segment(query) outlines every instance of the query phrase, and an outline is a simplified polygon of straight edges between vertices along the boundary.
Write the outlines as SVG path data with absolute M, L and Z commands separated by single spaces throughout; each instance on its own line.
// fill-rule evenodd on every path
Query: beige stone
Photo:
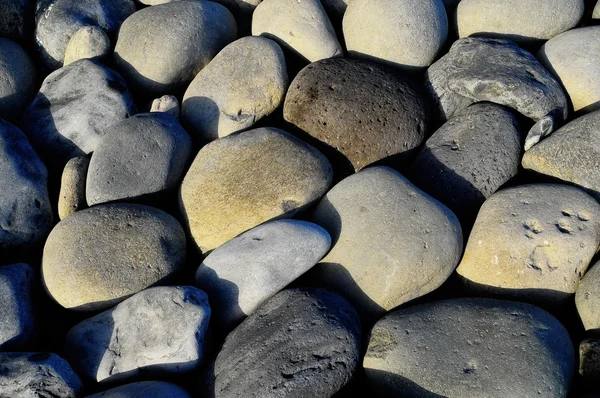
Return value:
M 172 95 L 165 95 L 156 99 L 152 102 L 150 112 L 162 112 L 167 113 L 174 117 L 175 119 L 179 120 L 180 116 L 180 108 L 179 103 L 176 97 Z
M 81 156 L 70 159 L 65 166 L 62 174 L 59 198 L 58 203 L 58 213 L 61 220 L 75 212 L 87 208 L 86 196 L 85 193 L 87 173 L 90 161 L 89 156 Z
M 596 5 L 593 11 L 592 19 L 600 19 L 600 0 L 599 0 Z
M 325 156 L 309 145 L 281 130 L 274 128 L 259 128 L 221 138 L 203 147 L 198 154 L 183 181 L 180 194 L 180 204 L 187 226 L 196 245 L 204 252 L 210 251 L 245 231 L 271 219 L 280 218 L 290 218 L 323 195 L 332 182 L 332 168 Z
M 104 30 L 96 26 L 86 26 L 79 29 L 71 38 L 68 44 L 65 52 L 64 65 L 67 65 L 80 59 L 85 59 L 104 58 L 111 52 L 111 45 L 110 40 Z
M 586 330 L 593 330 L 600 329 L 600 266 L 598 262 L 585 274 L 578 288 L 575 297 L 575 302 L 578 313 Z

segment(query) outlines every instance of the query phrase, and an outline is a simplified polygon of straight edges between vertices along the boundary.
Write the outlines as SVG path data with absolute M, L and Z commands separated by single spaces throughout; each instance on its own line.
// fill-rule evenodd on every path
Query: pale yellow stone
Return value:
M 87 205 L 85 192 L 87 172 L 90 160 L 88 156 L 79 156 L 68 161 L 63 170 L 61 181 L 60 191 L 58 205 L 59 218 L 62 220 L 74 212 L 87 208 Z
M 109 39 L 105 32 L 101 28 L 94 26 L 85 26 L 78 30 L 71 38 L 66 49 L 64 61 L 65 66 L 80 59 L 87 59 L 102 58 L 108 55 L 111 48 L 111 44 Z

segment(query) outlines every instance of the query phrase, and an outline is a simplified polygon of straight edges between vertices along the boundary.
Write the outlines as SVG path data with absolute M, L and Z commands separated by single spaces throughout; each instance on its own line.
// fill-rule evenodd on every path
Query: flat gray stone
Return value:
M 357 368 L 361 353 L 361 336 L 360 323 L 356 312 L 342 297 L 323 289 L 304 288 L 284 290 L 267 301 L 228 336 L 215 362 L 215 397 L 330 397 L 348 382 Z
M 582 279 L 577 289 L 575 296 L 575 302 L 578 313 L 586 330 L 595 330 L 600 329 L 600 267 L 597 262 L 590 268 Z
M 206 257 L 196 272 L 196 285 L 207 292 L 213 304 L 214 317 L 227 327 L 232 327 L 251 314 L 267 299 L 275 294 L 319 262 L 330 248 L 331 239 L 327 231 L 315 224 L 297 220 L 279 220 L 263 224 L 242 234 L 217 248 Z
M 0 0 L 0 37 L 2 37 L 21 42 L 28 42 L 33 38 L 34 22 L 35 22 L 34 9 L 36 4 L 36 0 Z
M 38 75 L 35 66 L 27 53 L 21 46 L 14 42 L 0 37 L 0 117 L 13 122 L 19 121 L 26 107 L 35 95 L 38 82 Z M 2 11 L 2 6 L 0 2 L 0 14 Z
M 175 384 L 161 381 L 145 381 L 125 385 L 113 388 L 103 392 L 87 396 L 87 398 L 169 398 L 191 398 L 191 396 L 182 388 Z
M 34 270 L 29 264 L 14 264 L 0 267 L 0 312 L 2 316 L 0 319 L 0 350 L 4 351 L 24 349 L 30 344 L 34 333 L 34 310 L 32 300 L 34 275 Z
M 131 202 L 142 199 L 158 198 L 178 186 L 183 178 L 184 171 L 192 154 L 192 139 L 175 118 L 165 113 L 144 113 L 128 118 L 111 127 L 96 147 L 90 161 L 86 184 L 86 199 L 89 206 L 113 201 L 124 200 Z
M 491 398 L 520 397 L 567 397 L 573 374 L 575 362 L 573 345 L 565 327 L 550 314 L 533 305 L 492 299 L 467 298 L 449 300 L 419 305 L 392 312 L 376 323 L 371 333 L 368 349 L 363 362 L 371 392 L 377 396 L 436 397 L 487 397 Z

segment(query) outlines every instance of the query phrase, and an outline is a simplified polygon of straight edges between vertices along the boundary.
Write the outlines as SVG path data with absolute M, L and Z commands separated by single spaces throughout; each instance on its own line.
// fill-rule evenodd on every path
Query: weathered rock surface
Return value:
M 236 21 L 231 13 L 222 5 L 209 1 L 177 1 L 145 8 L 135 13 L 122 24 L 114 54 L 116 64 L 132 88 L 148 94 L 160 95 L 165 94 L 176 94 L 183 91 L 199 71 L 203 69 L 218 52 L 237 37 Z
M 1 119 L 0 120 L 0 250 L 6 249 L 23 248 L 27 246 L 36 244 L 46 237 L 52 227 L 53 217 L 47 187 L 47 172 L 46 168 L 35 152 L 24 134 L 15 126 Z
M 591 330 L 600 329 L 600 310 L 599 306 L 600 302 L 600 267 L 596 263 L 585 275 L 578 286 L 575 297 L 575 302 L 579 315 L 586 330 Z
M 165 95 L 161 97 L 156 99 L 152 102 L 150 112 L 161 112 L 168 113 L 179 121 L 180 115 L 180 108 L 179 103 L 176 97 L 171 95 Z
M 328 286 L 344 294 L 366 320 L 438 288 L 454 270 L 462 252 L 462 231 L 456 216 L 446 207 L 417 188 L 397 172 L 387 167 L 371 167 L 344 179 L 329 191 L 317 206 L 311 220 L 324 227 L 332 236 L 333 248 L 315 269 Z
M 187 226 L 196 245 L 204 252 L 210 251 L 241 233 L 266 221 L 278 218 L 290 218 L 321 197 L 332 183 L 332 169 L 328 161 L 320 152 L 289 134 L 276 128 L 260 128 L 228 136 L 212 142 L 201 149 L 183 180 L 180 196 L 180 204 Z
M 2 38 L 0 34 L 0 117 L 10 121 L 18 121 L 29 102 L 34 98 L 38 80 L 36 68 L 25 50 L 18 44 L 10 40 Z M 2 10 L 2 4 L 0 4 L 0 13 Z
M 189 286 L 170 286 L 147 289 L 129 298 L 112 309 L 101 313 L 74 326 L 67 335 L 65 346 L 67 357 L 81 376 L 96 382 L 107 382 L 129 380 L 141 375 L 163 375 L 188 372 L 198 367 L 204 356 L 204 340 L 210 317 L 210 309 L 206 294 L 197 288 Z
M 215 397 L 237 397 L 241 396 L 266 397 L 299 396 L 330 397 L 349 381 L 358 365 L 361 349 L 361 336 L 360 323 L 356 312 L 342 297 L 323 289 L 304 288 L 284 290 L 266 302 L 228 336 L 215 364 Z
M 448 36 L 448 20 L 444 6 L 441 0 L 406 0 L 402 1 L 390 0 L 353 0 L 348 6 L 343 19 L 343 30 L 346 43 L 350 55 L 371 59 L 408 71 L 422 70 L 431 64 L 445 43 Z
M 2 37 L 21 42 L 25 42 L 31 40 L 33 36 L 34 20 L 34 11 L 36 0 L 2 0 L 0 3 L 0 37 Z
M 252 314 L 264 301 L 278 292 L 320 261 L 330 248 L 331 238 L 323 228 L 308 222 L 296 220 L 279 220 L 263 224 L 244 233 L 217 248 L 206 257 L 198 269 L 196 275 L 196 284 L 207 293 L 213 304 L 214 317 L 227 327 L 234 326 L 247 316 Z
M 58 204 L 58 213 L 61 220 L 78 210 L 82 210 L 88 207 L 85 194 L 86 180 L 90 160 L 88 156 L 79 156 L 68 161 L 62 173 L 60 190 Z
M 86 186 L 86 198 L 89 206 L 119 200 L 133 201 L 158 197 L 173 189 L 181 182 L 185 168 L 191 155 L 191 138 L 175 118 L 165 113 L 146 113 L 133 116 L 111 127 L 94 151 L 90 161 Z
M 600 204 L 580 189 L 566 185 L 552 184 L 530 184 L 504 189 L 491 196 L 482 206 L 468 241 L 464 255 L 457 272 L 471 289 L 497 295 L 544 303 L 561 303 L 575 292 L 600 242 Z
M 426 135 L 429 112 L 427 101 L 422 90 L 408 79 L 372 62 L 340 58 L 324 60 L 312 64 L 303 69 L 292 82 L 286 96 L 284 108 L 284 118 L 305 131 L 318 140 L 334 148 L 346 157 L 356 171 L 384 158 L 410 151 L 421 144 Z
M 194 79 L 186 91 L 183 100 L 182 114 L 183 122 L 190 131 L 202 141 L 210 141 L 250 127 L 257 121 L 273 112 L 283 101 L 289 83 L 284 55 L 280 47 L 274 41 L 261 37 L 244 37 L 226 46 Z
M 579 374 L 585 378 L 590 378 L 596 380 L 600 375 L 600 339 L 594 338 L 588 338 L 581 341 L 579 347 Z
M 146 206 L 130 204 L 108 204 L 76 212 L 62 221 L 52 230 L 44 248 L 42 269 L 44 283 L 49 294 L 61 305 L 66 308 L 81 310 L 100 310 L 109 308 L 128 297 L 148 287 L 159 283 L 176 271 L 183 265 L 185 257 L 185 235 L 183 229 L 174 218 L 160 210 Z
M 566 329 L 554 317 L 537 307 L 527 304 L 498 300 L 470 298 L 450 300 L 419 305 L 390 313 L 377 323 L 372 330 L 368 349 L 363 363 L 370 386 L 370 391 L 378 396 L 443 397 L 566 397 L 574 371 L 574 355 L 573 346 Z
M 116 387 L 106 391 L 88 396 L 87 398 L 166 398 L 191 398 L 191 396 L 182 388 L 175 384 L 161 381 L 144 381 Z
M 25 348 L 30 344 L 34 333 L 34 310 L 32 300 L 34 273 L 33 268 L 27 264 L 14 264 L 0 267 L 0 312 L 2 316 L 0 319 L 0 350 L 4 351 L 13 350 L 17 350 Z M 2 394 L 0 383 L 0 395 Z
M 111 45 L 110 40 L 106 33 L 100 28 L 96 26 L 84 26 L 77 31 L 70 39 L 65 52 L 64 61 L 64 65 L 67 65 L 81 59 L 103 59 L 111 52 Z

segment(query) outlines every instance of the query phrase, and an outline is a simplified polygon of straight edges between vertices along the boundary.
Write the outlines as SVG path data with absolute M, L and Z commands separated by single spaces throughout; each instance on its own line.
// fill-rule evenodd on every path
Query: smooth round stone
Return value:
M 185 373 L 196 369 L 203 359 L 205 350 L 204 343 L 210 317 L 210 309 L 206 294 L 197 288 L 189 286 L 153 287 L 143 291 L 118 304 L 115 308 L 101 313 L 74 326 L 67 334 L 65 346 L 66 356 L 80 375 L 93 382 L 109 382 L 131 380 L 141 376 L 164 375 Z
M 368 168 L 344 179 L 330 190 L 315 208 L 312 221 L 326 229 L 332 237 L 333 248 L 315 269 L 328 286 L 344 294 L 365 319 L 379 315 L 397 306 L 435 290 L 451 275 L 460 259 L 463 241 L 461 226 L 455 215 L 446 207 L 414 186 L 399 173 L 390 168 L 381 166 Z
M 136 113 L 135 107 L 124 80 L 114 71 L 92 60 L 84 59 L 75 62 L 52 73 L 44 81 L 36 97 L 26 110 L 23 119 L 23 128 L 35 148 L 51 170 L 61 173 L 68 159 L 93 152 L 110 126 Z
M 598 78 L 600 74 L 600 25 L 570 30 L 545 43 L 537 55 L 538 59 L 558 78 L 564 87 L 571 101 L 574 110 L 584 113 L 600 109 L 600 82 Z
M 215 376 L 215 386 L 214 393 L 216 398 L 249 396 L 260 397 L 280 397 L 285 396 L 330 397 L 348 382 L 357 368 L 361 353 L 361 335 L 360 322 L 355 311 L 342 297 L 323 289 L 304 288 L 284 290 L 266 302 L 228 336 L 216 360 L 214 372 Z
M 472 298 L 462 298 L 420 305 L 392 312 L 376 323 L 371 333 L 368 349 L 363 362 L 371 392 L 376 396 L 445 397 L 566 397 L 570 386 L 575 364 L 573 345 L 567 331 L 559 321 L 548 313 L 533 305 L 499 300 Z
M 64 65 L 70 64 L 78 60 L 87 58 L 92 59 L 101 59 L 106 57 L 111 51 L 111 45 L 110 40 L 106 33 L 100 28 L 96 26 L 85 26 L 78 30 L 71 38 L 65 52 Z
M 429 111 L 426 97 L 419 87 L 406 78 L 372 62 L 338 58 L 319 61 L 308 66 L 301 71 L 292 82 L 286 96 L 284 107 L 284 118 L 328 146 L 340 152 L 351 164 L 355 172 L 383 158 L 408 152 L 421 144 L 425 137 L 427 130 Z
M 87 208 L 87 203 L 85 193 L 87 174 L 90 160 L 88 156 L 79 156 L 68 161 L 62 173 L 60 190 L 58 204 L 58 213 L 61 220 L 75 212 Z
M 348 6 L 343 19 L 343 32 L 349 54 L 353 56 L 375 60 L 406 71 L 421 71 L 432 63 L 445 43 L 448 36 L 448 20 L 444 6 L 441 0 L 353 0 Z
M 532 45 L 541 44 L 559 34 L 575 27 L 583 17 L 584 11 L 584 0 L 498 0 L 491 2 L 484 0 L 461 0 L 457 7 L 456 20 L 458 32 L 460 38 L 476 35 L 480 35 L 511 40 L 520 45 Z
M 87 396 L 87 398 L 163 398 L 167 397 L 172 398 L 191 398 L 191 396 L 182 388 L 175 384 L 161 381 L 145 381 L 125 385 L 113 388 L 103 392 Z
M 600 200 L 600 172 L 597 167 L 600 162 L 600 149 L 597 144 L 600 139 L 600 110 L 582 116 L 572 121 L 525 153 L 522 160 L 522 164 L 525 169 L 530 170 L 575 184 L 586 190 L 593 196 Z
M 343 51 L 339 43 L 332 25 L 322 5 L 319 0 L 263 0 L 256 8 L 252 16 L 252 35 L 267 37 L 274 40 L 283 47 L 299 55 L 309 62 L 314 62 L 319 60 L 343 55 Z
M 236 21 L 231 13 L 222 5 L 208 1 L 177 1 L 142 9 L 131 16 L 121 26 L 114 53 L 116 64 L 132 88 L 148 94 L 175 94 L 183 90 L 223 47 L 236 39 L 237 33 Z
M 38 243 L 46 237 L 52 227 L 53 217 L 47 186 L 47 172 L 46 168 L 30 144 L 26 136 L 15 126 L 1 119 L 0 121 L 0 250 L 5 249 L 23 248 Z
M 180 204 L 187 226 L 196 245 L 204 252 L 210 251 L 240 234 L 264 222 L 277 218 L 290 218 L 320 198 L 328 190 L 333 178 L 332 168 L 325 156 L 309 145 L 281 130 L 274 128 L 260 128 L 228 136 L 212 142 L 201 149 L 183 180 L 180 195 Z
M 129 204 L 110 204 L 98 206 L 77 212 L 63 220 L 53 229 L 45 244 L 42 263 L 43 281 L 48 292 L 59 304 L 68 309 L 95 311 L 105 309 L 148 287 L 159 283 L 179 269 L 184 264 L 186 247 L 185 235 L 181 226 L 173 217 L 162 211 L 148 206 Z
M 38 3 L 36 13 L 36 45 L 39 56 L 45 68 L 55 70 L 63 66 L 64 57 L 70 40 L 81 28 L 88 26 L 98 27 L 105 31 L 109 37 L 114 37 L 125 19 L 135 12 L 135 3 L 131 0 L 46 0 Z
M 45 397 L 75 398 L 80 396 L 83 390 L 83 386 L 80 379 L 67 362 L 56 354 L 47 353 L 7 352 L 0 352 L 0 393 L 5 397 L 26 398 Z
M 417 156 L 410 173 L 411 181 L 426 192 L 448 206 L 458 217 L 464 225 L 472 225 L 479 209 L 485 200 L 506 182 L 517 174 L 521 156 L 521 144 L 519 124 L 512 112 L 507 108 L 492 103 L 478 103 L 458 112 L 429 138 Z
M 175 118 L 165 113 L 144 113 L 128 118 L 111 127 L 94 151 L 89 164 L 86 186 L 86 198 L 89 206 L 118 200 L 133 201 L 145 199 L 158 199 L 167 192 L 175 189 L 181 181 L 191 154 L 192 139 Z
M 196 285 L 207 292 L 213 304 L 214 317 L 227 327 L 232 327 L 251 314 L 266 300 L 275 294 L 319 262 L 330 248 L 331 238 L 323 228 L 308 222 L 296 220 L 279 220 L 263 224 L 242 234 L 217 248 L 206 257 L 196 272 Z
M 183 100 L 182 114 L 183 124 L 201 141 L 208 142 L 248 128 L 264 117 L 270 114 L 282 104 L 289 82 L 284 55 L 280 47 L 274 41 L 261 37 L 244 37 L 226 46 L 194 79 L 186 91 Z
M 32 300 L 34 276 L 34 270 L 29 264 L 13 264 L 0 267 L 0 312 L 3 316 L 0 319 L 0 350 L 5 351 L 22 349 L 27 347 L 31 344 L 34 330 L 34 312 Z
M 10 121 L 18 121 L 29 103 L 35 95 L 38 83 L 36 69 L 28 54 L 21 46 L 14 42 L 0 37 L 0 117 Z M 0 13 L 2 9 L 2 5 L 0 3 Z
M 457 270 L 470 289 L 480 292 L 543 303 L 562 303 L 574 293 L 600 243 L 600 204 L 580 189 L 571 186 L 555 184 L 530 184 L 504 189 L 491 196 L 482 206 L 470 235 L 463 258 Z
M 579 315 L 586 330 L 593 330 L 600 329 L 600 267 L 597 262 L 585 275 L 582 279 L 577 289 L 575 296 L 575 302 Z
M 2 37 L 21 42 L 26 42 L 32 39 L 34 27 L 34 9 L 36 4 L 36 0 L 2 0 L 0 3 L 0 37 Z
M 175 118 L 175 119 L 179 120 L 180 116 L 180 109 L 179 102 L 175 96 L 169 95 L 165 95 L 156 99 L 152 102 L 150 112 L 162 112 L 167 113 Z

